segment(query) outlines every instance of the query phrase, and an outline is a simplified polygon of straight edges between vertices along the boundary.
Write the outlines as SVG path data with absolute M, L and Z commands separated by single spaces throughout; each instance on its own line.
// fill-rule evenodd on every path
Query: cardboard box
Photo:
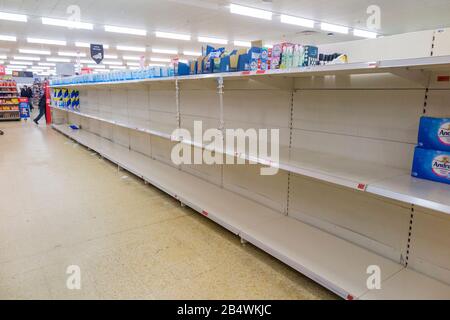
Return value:
M 445 151 L 450 151 L 450 118 L 442 118 L 422 117 L 420 123 L 418 143 L 420 147 L 430 149 Z
M 435 150 L 416 147 L 415 152 L 412 172 L 412 176 L 417 178 L 429 180 L 443 183 L 450 184 L 450 152 L 440 151 Z

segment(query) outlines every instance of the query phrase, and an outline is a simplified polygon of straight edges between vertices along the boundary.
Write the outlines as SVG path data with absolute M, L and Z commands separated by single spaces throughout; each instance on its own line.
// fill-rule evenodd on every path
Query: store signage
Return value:
M 94 69 L 85 67 L 81 69 L 81 74 L 92 74 L 93 72 L 93 70 Z
M 104 57 L 104 48 L 102 44 L 91 44 L 90 47 L 91 54 L 91 58 L 98 64 L 99 64 L 103 61 Z
M 13 77 L 18 77 L 29 78 L 33 78 L 33 72 L 23 71 L 13 71 L 12 74 Z
M 5 66 L 1 65 L 0 66 L 0 76 L 2 76 L 6 75 L 6 71 Z

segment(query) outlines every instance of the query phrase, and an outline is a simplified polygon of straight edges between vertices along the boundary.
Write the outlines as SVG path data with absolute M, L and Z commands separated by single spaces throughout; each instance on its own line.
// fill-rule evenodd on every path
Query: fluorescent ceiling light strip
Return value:
M 191 39 L 191 35 L 165 32 L 156 31 L 155 33 L 156 37 L 160 38 L 173 39 L 179 40 L 190 41 Z
M 121 51 L 130 51 L 141 52 L 145 52 L 146 50 L 146 48 L 142 47 L 126 46 L 118 45 L 116 48 Z
M 51 55 L 51 52 L 46 50 L 42 50 L 28 49 L 19 49 L 19 53 L 28 54 L 46 55 Z
M 183 51 L 183 55 L 190 56 L 201 56 L 202 54 L 201 52 L 187 51 Z
M 106 59 L 118 59 L 118 56 L 116 55 L 111 55 L 105 54 L 104 57 Z
M 93 63 L 94 60 L 90 59 L 82 59 L 81 58 L 80 63 L 89 64 Z
M 243 41 L 236 40 L 235 42 L 234 40 L 234 45 L 240 47 L 246 47 L 250 48 L 251 46 L 251 42 Z
M 150 60 L 154 62 L 171 62 L 171 59 L 163 58 L 152 57 Z
M 138 61 L 142 60 L 141 59 L 141 57 L 137 56 L 131 56 L 125 55 L 127 56 L 123 56 L 124 61 L 125 60 Z
M 4 41 L 15 42 L 17 41 L 17 38 L 15 36 L 1 35 L 0 36 L 0 41 Z
M 37 66 L 32 66 L 31 69 L 40 70 L 45 70 L 49 69 L 49 67 Z
M 86 48 L 90 48 L 91 43 L 85 42 L 75 42 L 75 46 L 77 47 Z M 109 45 L 107 44 L 103 44 L 103 48 L 105 49 L 109 49 Z M 96 44 L 98 43 L 94 43 L 92 44 Z
M 66 41 L 56 40 L 47 39 L 35 38 L 27 38 L 27 42 L 32 43 L 44 44 L 55 45 L 65 46 L 67 45 Z
M 26 15 L 16 14 L 8 13 L 4 12 L 0 12 L 0 20 L 4 20 L 22 22 L 27 22 L 28 18 Z
M 127 62 L 126 64 L 129 66 L 140 66 L 140 63 L 134 62 Z
M 167 66 L 167 64 L 155 63 L 149 63 L 148 66 L 159 67 L 163 67 Z
M 103 64 L 107 65 L 122 66 L 123 64 L 122 62 L 118 61 L 102 61 Z
M 7 56 L 5 55 L 0 55 L 0 59 L 3 59 L 1 60 L 6 59 L 7 59 Z
M 85 53 L 73 52 L 65 52 L 65 51 L 63 52 L 62 51 L 58 52 L 59 57 L 60 56 L 71 57 L 86 57 L 86 54 Z
M 269 11 L 247 7 L 239 5 L 234 4 L 230 4 L 230 11 L 231 13 L 241 15 L 248 16 L 256 18 L 268 20 L 272 20 L 272 17 L 273 13 Z
M 324 31 L 336 32 L 337 33 L 348 34 L 349 32 L 349 28 L 347 27 L 336 25 L 331 24 L 327 23 L 321 23 L 321 29 Z
M 69 63 L 71 62 L 71 59 L 59 58 L 47 58 L 46 60 L 50 62 L 54 62 Z
M 367 30 L 354 29 L 353 32 L 354 36 L 366 38 L 370 38 L 372 39 L 377 38 L 378 34 L 375 32 L 365 31 Z
M 2 60 L 0 60 L 0 64 L 4 64 L 4 61 Z
M 118 33 L 136 35 L 145 36 L 147 35 L 147 31 L 142 29 L 129 28 L 125 27 L 119 27 L 115 26 L 105 25 L 104 28 L 105 31 L 108 32 Z
M 309 28 L 314 28 L 315 24 L 315 21 L 307 19 L 301 18 L 296 17 L 287 15 L 281 15 L 281 21 L 282 23 L 294 25 L 301 26 Z
M 124 66 L 117 66 L 114 65 L 109 67 L 111 69 L 122 70 L 127 68 Z
M 12 60 L 8 63 L 15 65 L 26 65 L 30 66 L 33 65 L 33 62 L 25 61 L 16 61 Z
M 178 53 L 178 51 L 176 50 L 164 49 L 152 48 L 152 52 L 155 53 L 166 54 L 170 54 L 177 55 Z
M 13 56 L 14 60 L 18 60 L 33 61 L 40 61 L 40 57 L 24 56 Z
M 43 66 L 53 67 L 57 65 L 54 63 L 41 62 L 39 63 L 38 64 L 38 65 Z
M 198 37 L 198 41 L 204 43 L 218 44 L 222 44 L 224 45 L 228 44 L 228 40 L 224 39 L 208 37 L 199 36 L 201 37 Z
M 88 68 L 97 69 L 104 69 L 106 68 L 105 65 L 98 65 L 91 64 L 87 65 Z
M 42 24 L 46 25 L 59 26 L 74 29 L 78 29 L 93 30 L 94 26 L 93 24 L 89 23 L 87 23 L 65 19 L 57 19 L 42 17 Z

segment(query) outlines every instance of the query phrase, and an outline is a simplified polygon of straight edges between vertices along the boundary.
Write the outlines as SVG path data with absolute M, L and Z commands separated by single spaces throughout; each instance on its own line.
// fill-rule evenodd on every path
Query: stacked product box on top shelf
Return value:
M 420 122 L 419 137 L 419 141 L 415 151 L 412 174 L 414 177 L 443 183 L 450 184 L 450 118 L 440 118 L 422 117 Z

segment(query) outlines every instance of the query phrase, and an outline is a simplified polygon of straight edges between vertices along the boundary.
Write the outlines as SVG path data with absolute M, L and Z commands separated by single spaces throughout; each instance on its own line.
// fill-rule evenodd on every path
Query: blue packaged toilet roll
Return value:
M 420 122 L 419 135 L 418 143 L 420 147 L 430 149 L 445 151 L 450 151 L 450 118 L 442 118 L 422 117 Z
M 415 152 L 412 172 L 412 176 L 418 178 L 439 182 L 443 183 L 450 184 L 450 152 L 440 151 L 435 150 L 416 147 Z

